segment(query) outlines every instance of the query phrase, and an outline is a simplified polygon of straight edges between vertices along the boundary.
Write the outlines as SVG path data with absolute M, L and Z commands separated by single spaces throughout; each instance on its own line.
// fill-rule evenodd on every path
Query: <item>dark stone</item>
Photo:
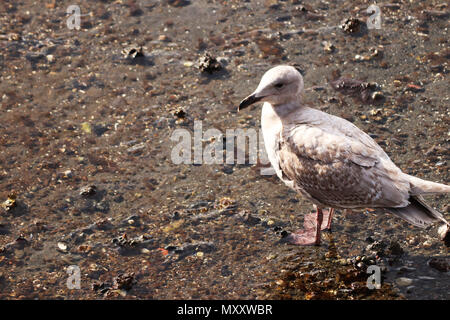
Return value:
M 175 7 L 181 7 L 186 6 L 190 4 L 190 1 L 188 0 L 167 0 L 167 3 L 172 6 Z
M 207 53 L 199 59 L 199 69 L 203 72 L 212 73 L 216 71 L 220 71 L 222 69 L 222 65 L 218 62 L 216 58 L 212 56 L 208 53 Z
M 93 129 L 94 133 L 98 136 L 102 136 L 105 132 L 109 130 L 106 126 L 100 125 L 94 125 Z
M 96 192 L 96 186 L 94 185 L 90 185 L 83 187 L 80 191 L 80 195 L 85 196 L 91 196 L 95 194 Z
M 349 33 L 356 33 L 360 31 L 361 23 L 361 22 L 359 19 L 355 18 L 347 18 L 349 19 L 345 19 L 341 25 L 341 29 L 342 28 L 344 32 Z
M 138 46 L 131 46 L 131 47 L 124 49 L 122 52 L 125 58 L 129 58 L 134 59 L 141 57 L 144 57 L 144 55 L 142 47 Z
M 404 253 L 404 252 L 399 243 L 395 241 L 391 241 L 389 245 L 387 250 L 388 254 L 395 255 L 400 255 Z
M 114 278 L 113 283 L 113 288 L 117 289 L 130 290 L 135 283 L 134 273 L 123 273 Z
M 446 272 L 450 271 L 450 259 L 448 258 L 444 258 L 434 257 L 428 261 L 428 265 L 433 268 L 441 272 Z

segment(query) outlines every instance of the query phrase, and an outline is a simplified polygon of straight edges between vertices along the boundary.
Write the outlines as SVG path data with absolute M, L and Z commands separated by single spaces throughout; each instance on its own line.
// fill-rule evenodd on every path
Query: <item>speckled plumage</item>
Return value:
M 286 185 L 300 193 L 319 207 L 348 208 L 382 208 L 403 218 L 415 225 L 423 227 L 437 220 L 447 223 L 441 214 L 426 204 L 421 197 L 422 194 L 443 193 L 450 193 L 450 187 L 442 184 L 426 181 L 403 173 L 372 138 L 347 120 L 305 106 L 301 101 L 301 94 L 303 90 L 303 80 L 299 72 L 292 67 L 286 66 L 278 66 L 267 71 L 255 92 L 241 103 L 243 107 L 258 101 L 264 101 L 261 124 L 267 153 L 270 161 L 278 176 Z
M 293 181 L 293 187 L 317 205 L 339 208 L 390 207 L 407 206 L 409 196 L 409 183 L 406 178 L 392 162 L 383 150 L 367 135 L 346 120 L 332 116 L 314 109 L 303 107 L 301 112 L 291 119 L 284 122 L 283 129 L 280 133 L 278 156 L 280 168 L 286 178 Z

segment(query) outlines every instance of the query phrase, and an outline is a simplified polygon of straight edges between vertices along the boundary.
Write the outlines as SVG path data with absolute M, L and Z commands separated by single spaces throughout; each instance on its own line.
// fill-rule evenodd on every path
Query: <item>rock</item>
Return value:
M 112 239 L 112 243 L 122 249 L 129 249 L 141 247 L 152 244 L 154 240 L 149 236 L 147 235 L 143 235 L 130 239 L 129 240 L 127 236 L 128 235 L 124 234 L 116 238 Z
M 114 278 L 113 283 L 113 288 L 116 289 L 130 290 L 132 287 L 136 282 L 134 277 L 134 273 L 123 273 Z
M 401 277 L 396 279 L 396 284 L 399 286 L 406 287 L 412 285 L 413 281 L 414 280 L 409 278 L 403 277 Z
M 91 287 L 93 291 L 98 291 L 102 294 L 106 293 L 111 287 L 108 283 L 100 281 L 94 281 Z
M 280 4 L 278 0 L 265 0 L 264 2 L 264 6 L 270 9 L 278 9 L 280 6 Z
M 86 133 L 89 134 L 93 131 L 92 130 L 91 125 L 87 122 L 83 122 L 81 126 L 81 130 Z
M 431 71 L 436 72 L 441 72 L 445 70 L 445 69 L 444 65 L 440 64 L 434 64 L 436 65 L 431 65 L 430 67 Z
M 128 153 L 137 154 L 143 151 L 144 148 L 145 150 L 146 144 L 147 143 L 140 143 L 127 149 L 127 151 Z
M 91 196 L 95 194 L 97 189 L 95 185 L 90 185 L 83 187 L 80 191 L 80 195 L 85 196 Z
M 109 128 L 107 126 L 103 125 L 94 125 L 93 128 L 94 133 L 98 136 L 102 136 L 105 132 L 109 130 Z
M 348 18 L 343 21 L 340 27 L 341 27 L 343 31 L 350 34 L 359 32 L 361 26 L 361 22 L 359 19 L 355 18 Z
M 369 49 L 370 54 L 368 55 L 358 55 L 360 54 L 355 55 L 354 60 L 354 61 L 359 62 L 365 61 L 369 61 L 376 58 L 379 59 L 383 56 L 383 51 L 373 47 Z
M 63 172 L 63 176 L 61 176 L 65 179 L 68 179 L 73 177 L 73 172 L 69 169 Z
M 402 83 L 401 82 L 400 80 L 395 80 L 394 79 L 393 84 L 395 87 L 400 87 Z
M 399 243 L 395 241 L 391 241 L 387 249 L 387 253 L 391 255 L 399 255 L 403 254 L 404 251 L 403 250 Z
M 428 261 L 428 265 L 433 268 L 441 272 L 446 272 L 450 271 L 450 258 L 444 258 L 434 257 Z
M 47 54 L 46 58 L 49 63 L 51 63 L 55 61 L 55 59 L 54 55 L 50 55 L 52 54 L 48 55 Z
M 379 91 L 376 91 L 371 94 L 371 99 L 374 101 L 378 101 L 383 99 L 384 97 L 383 93 Z
M 137 1 L 128 1 L 129 12 L 129 16 L 139 16 L 143 14 L 143 11 L 136 2 Z
M 217 61 L 224 67 L 226 67 L 229 63 L 229 59 L 226 57 L 217 57 Z
M 341 266 L 345 266 L 349 264 L 350 263 L 346 260 L 348 259 L 342 258 L 338 260 L 338 261 Z
M 215 251 L 216 249 L 215 245 L 211 242 L 199 242 L 195 243 L 191 243 L 185 244 L 184 245 L 180 247 L 170 248 L 173 249 L 168 251 L 172 251 L 177 254 L 178 254 L 178 260 L 180 260 L 190 255 L 194 254 L 198 256 L 199 252 L 201 252 L 199 257 L 203 257 L 204 253 Z
M 431 247 L 432 245 L 433 244 L 431 240 L 427 240 L 422 243 L 422 247 L 427 248 Z
M 406 289 L 407 293 L 411 293 L 414 291 L 412 290 L 416 288 L 416 287 L 412 285 L 410 287 L 409 285 Z
M 331 42 L 327 41 L 323 41 L 322 44 L 324 47 L 324 51 L 328 53 L 332 53 L 335 49 L 335 47 Z
M 21 235 L 18 237 L 13 241 L 9 243 L 8 243 L 2 247 L 0 247 L 0 253 L 8 251 L 13 251 L 17 249 L 21 250 L 22 249 L 26 246 L 30 245 L 30 242 L 22 235 Z
M 222 198 L 221 198 L 216 206 L 217 209 L 223 211 L 231 211 L 237 208 L 237 205 L 235 200 L 230 198 L 231 197 L 224 197 Z
M 158 38 L 159 41 L 166 42 L 171 42 L 172 40 L 166 35 L 160 35 Z
M 57 246 L 59 250 L 60 251 L 66 253 L 68 251 L 68 247 L 65 243 L 61 242 L 58 242 Z
M 237 215 L 238 218 L 247 224 L 251 225 L 255 225 L 261 222 L 261 219 L 257 217 L 254 216 L 250 211 L 246 210 L 241 210 Z
M 174 116 L 175 116 L 180 119 L 181 119 L 185 118 L 186 114 L 185 110 L 182 108 L 180 107 L 178 108 L 173 112 Z
M 384 240 L 380 241 L 375 241 L 367 246 L 366 249 L 368 251 L 375 252 L 377 255 L 382 256 L 384 253 L 385 248 L 388 246 L 388 243 Z
M 403 249 L 402 248 L 398 242 L 394 240 L 390 241 L 391 240 L 382 240 L 380 241 L 375 241 L 366 247 L 366 251 L 372 252 L 373 253 L 379 256 L 398 256 L 404 253 Z
M 185 6 L 190 4 L 190 1 L 188 0 L 167 0 L 167 3 L 172 6 L 175 7 L 180 7 Z
M 17 198 L 15 194 L 10 194 L 7 199 L 0 205 L 7 211 L 9 211 L 17 206 L 16 198 Z
M 407 84 L 406 89 L 407 90 L 414 92 L 419 92 L 424 91 L 424 88 L 418 85 L 412 84 Z
M 19 34 L 15 33 L 10 33 L 8 36 L 8 40 L 11 41 L 19 41 L 21 40 L 21 36 Z
M 341 94 L 353 96 L 359 98 L 363 102 L 374 101 L 376 97 L 376 99 L 380 99 L 382 93 L 378 91 L 374 91 L 380 86 L 376 83 L 364 82 L 356 79 L 344 78 L 339 78 L 330 82 L 330 86 L 335 90 L 341 93 Z
M 437 278 L 426 276 L 418 276 L 418 279 L 423 280 L 434 280 Z
M 25 57 L 26 57 L 26 59 L 30 61 L 32 64 L 35 63 L 39 62 L 39 61 L 44 59 L 47 57 L 42 53 L 27 53 Z
M 214 72 L 219 71 L 222 69 L 222 65 L 217 61 L 217 59 L 207 52 L 205 55 L 200 58 L 199 63 L 199 68 L 202 72 L 206 72 L 211 74 Z
M 122 54 L 123 54 L 125 58 L 135 59 L 140 57 L 144 57 L 144 55 L 143 50 L 141 46 L 132 45 L 122 50 Z

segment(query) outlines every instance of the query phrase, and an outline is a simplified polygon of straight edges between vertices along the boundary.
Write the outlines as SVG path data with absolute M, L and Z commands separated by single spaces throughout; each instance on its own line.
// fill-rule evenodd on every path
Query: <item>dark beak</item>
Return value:
M 239 111 L 246 108 L 251 105 L 261 100 L 264 97 L 256 97 L 255 94 L 251 94 L 253 95 L 250 95 L 243 100 L 241 102 L 238 108 L 238 112 Z

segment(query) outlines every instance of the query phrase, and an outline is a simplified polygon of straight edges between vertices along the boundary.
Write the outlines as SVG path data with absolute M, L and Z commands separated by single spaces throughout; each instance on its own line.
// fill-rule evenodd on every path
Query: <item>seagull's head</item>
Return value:
M 238 109 L 239 110 L 243 109 L 257 102 L 268 102 L 275 108 L 280 105 L 288 103 L 294 100 L 299 99 L 304 86 L 302 76 L 298 70 L 294 67 L 290 66 L 281 65 L 268 70 L 263 76 L 256 90 L 250 95 L 240 102 Z

